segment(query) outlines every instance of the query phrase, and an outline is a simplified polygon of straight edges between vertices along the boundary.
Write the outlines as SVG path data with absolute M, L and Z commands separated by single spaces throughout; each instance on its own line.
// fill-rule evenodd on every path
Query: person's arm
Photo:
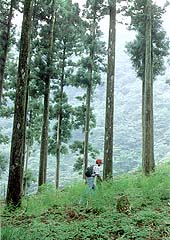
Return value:
M 102 182 L 102 177 L 100 175 L 96 175 L 98 180 Z

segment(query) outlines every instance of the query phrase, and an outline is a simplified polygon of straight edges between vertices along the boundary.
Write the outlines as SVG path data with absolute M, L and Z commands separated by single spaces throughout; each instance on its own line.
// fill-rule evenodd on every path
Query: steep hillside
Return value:
M 62 191 L 55 191 L 51 185 L 44 186 L 39 194 L 25 198 L 21 208 L 14 212 L 10 212 L 7 208 L 2 214 L 2 240 L 64 240 L 111 240 L 122 239 L 126 240 L 130 239 L 139 240 L 170 240 L 170 165 L 166 164 L 158 167 L 156 172 L 149 177 L 144 177 L 139 171 L 132 174 L 127 174 L 120 177 L 116 177 L 112 180 L 104 183 L 98 187 L 96 191 L 89 191 L 86 185 L 79 183 L 73 185 L 66 188 Z

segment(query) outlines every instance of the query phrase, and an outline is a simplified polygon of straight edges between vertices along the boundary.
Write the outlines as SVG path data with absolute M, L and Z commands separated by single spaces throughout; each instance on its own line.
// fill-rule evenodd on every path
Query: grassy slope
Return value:
M 166 239 L 170 239 L 170 164 L 160 166 L 152 176 L 148 177 L 142 176 L 140 172 L 126 175 L 116 178 L 109 182 L 105 183 L 94 192 L 88 192 L 85 185 L 79 183 L 67 188 L 62 192 L 56 192 L 51 186 L 47 186 L 37 195 L 25 198 L 21 208 L 15 212 L 15 215 L 11 215 L 7 212 L 3 212 L 2 223 L 2 239 L 21 240 L 33 240 L 37 239 L 46 240 L 50 240 L 54 239 L 59 240 L 65 240 L 72 239 L 77 240 L 84 239 L 88 240 L 99 239 L 103 240 L 122 239 L 155 239 L 159 240 Z M 116 210 L 116 202 L 120 195 L 127 195 L 131 205 L 131 210 L 126 213 L 121 213 Z

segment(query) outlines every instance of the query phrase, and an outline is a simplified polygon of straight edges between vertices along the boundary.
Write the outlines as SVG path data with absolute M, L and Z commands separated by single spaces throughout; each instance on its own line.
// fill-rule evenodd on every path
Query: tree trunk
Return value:
M 61 115 L 59 112 L 58 119 L 57 133 L 57 137 L 56 150 L 56 182 L 55 180 L 56 185 L 56 189 L 60 188 L 59 187 L 59 177 L 60 173 L 59 175 L 60 171 L 60 158 L 61 142 Z
M 53 11 L 51 19 L 50 27 L 49 42 L 49 48 L 47 56 L 47 60 L 46 73 L 44 79 L 45 84 L 44 97 L 44 105 L 43 122 L 41 138 L 40 160 L 39 173 L 39 177 L 38 186 L 40 186 L 46 182 L 47 159 L 48 153 L 48 130 L 49 110 L 49 105 L 50 87 L 51 69 L 53 52 L 54 34 L 55 14 L 56 9 L 55 8 L 55 0 L 53 0 L 53 5 L 52 7 Z
M 144 132 L 145 128 L 144 119 L 144 95 L 145 81 L 145 77 L 142 81 L 142 146 L 144 146 Z M 144 152 L 142 148 L 142 159 L 144 159 L 144 155 L 143 157 Z
M 30 154 L 30 145 L 31 147 L 30 140 L 31 142 L 30 138 L 31 137 L 29 132 L 29 135 L 28 132 L 25 136 L 25 140 L 24 145 L 25 146 L 23 151 L 24 158 L 23 161 L 23 169 L 24 169 L 23 173 L 25 172 L 26 175 L 28 167 L 28 162 Z M 26 195 L 27 187 L 27 179 L 24 175 L 23 178 L 23 193 L 24 197 Z M 32 119 L 32 110 L 30 110 L 29 115 L 29 121 L 27 122 L 31 123 Z M 27 87 L 27 107 L 28 109 L 29 101 L 29 92 Z M 26 159 L 25 156 L 25 148 L 26 146 Z M 27 143 L 26 140 L 26 135 L 27 137 Z M 28 76 L 28 80 L 29 82 L 29 78 Z M 26 145 L 25 143 L 26 141 Z
M 25 168 L 24 170 L 26 175 L 28 168 L 28 162 L 30 154 L 30 147 L 29 138 L 27 144 L 26 148 L 27 147 L 26 153 Z M 27 187 L 27 177 L 24 177 L 23 180 L 23 195 L 25 196 L 26 195 Z
M 16 0 L 11 0 L 11 2 L 8 16 L 6 29 L 2 30 L 2 33 L 0 37 L 1 39 L 1 48 L 0 65 L 0 104 L 1 106 L 2 99 L 3 87 L 3 83 L 5 68 L 6 63 L 7 55 L 9 44 L 10 35 L 11 23 L 13 15 L 13 9 L 16 3 Z
M 90 63 L 88 67 L 88 83 L 86 93 L 86 105 L 85 122 L 85 129 L 84 134 L 85 132 L 84 141 L 84 159 L 83 166 L 84 164 L 83 174 L 83 178 L 85 178 L 85 172 L 88 165 L 88 148 L 89 142 L 90 124 L 90 107 L 92 90 L 93 82 L 93 68 L 94 62 L 95 48 L 94 44 L 96 36 L 96 6 L 94 6 L 94 13 L 92 31 L 92 37 L 90 51 Z
M 63 54 L 62 71 L 61 77 L 60 94 L 60 100 L 59 105 L 60 103 L 59 110 L 58 118 L 57 135 L 56 152 L 56 188 L 60 187 L 59 186 L 59 182 L 60 168 L 60 159 L 61 143 L 61 136 L 62 114 L 63 108 L 62 110 L 63 94 L 64 83 L 65 67 L 65 60 L 66 48 L 64 45 Z
M 92 68 L 90 68 L 89 71 L 90 79 L 91 79 L 89 84 L 87 88 L 86 95 L 86 106 L 85 123 L 85 128 L 84 135 L 85 133 L 84 144 L 84 171 L 83 178 L 85 173 L 85 172 L 88 165 L 88 150 L 89 136 L 90 128 L 89 130 L 90 116 L 90 110 L 91 94 L 91 86 L 92 82 L 91 84 L 92 78 Z
M 27 162 L 28 160 L 27 158 L 26 160 L 26 164 L 25 162 L 25 153 L 27 153 L 27 151 L 25 151 L 26 145 L 27 125 L 27 113 L 29 105 L 29 86 L 31 78 L 30 74 L 30 70 L 31 60 L 32 52 L 31 45 L 33 36 L 32 35 L 32 31 L 30 33 L 30 45 L 28 60 L 28 74 L 26 90 L 26 96 L 25 113 L 26 113 L 25 116 L 24 134 L 23 149 L 23 156 L 22 163 L 23 171 L 22 171 L 24 174 L 24 169 L 25 163 L 27 166 Z M 30 112 L 30 117 L 29 121 L 31 122 L 32 114 L 32 109 Z M 34 14 L 32 17 L 32 24 L 34 21 Z M 33 8 L 34 8 L 35 0 L 34 0 L 33 4 Z M 28 138 L 28 145 L 29 143 L 29 136 Z M 29 146 L 27 146 L 28 148 L 29 151 Z M 26 158 L 29 157 L 27 156 L 26 156 Z M 32 27 L 30 28 L 32 29 Z M 23 193 L 24 195 L 24 192 Z
M 145 54 L 145 72 L 144 93 L 144 109 L 143 114 L 144 114 L 143 118 L 144 122 L 143 145 L 142 161 L 143 165 L 143 171 L 145 175 L 149 175 L 155 168 L 154 155 L 153 125 L 153 89 L 152 68 L 152 40 L 151 31 L 152 25 L 151 16 L 152 2 L 151 0 L 147 0 L 146 11 L 146 24 L 145 39 L 146 43 Z
M 115 45 L 116 37 L 115 39 L 116 33 L 116 1 L 114 0 L 112 5 L 110 7 L 110 20 L 109 37 L 108 56 L 108 60 L 107 81 L 107 85 L 106 102 L 106 106 L 105 127 L 105 131 L 104 152 L 104 165 L 103 178 L 105 179 L 109 177 L 112 177 L 113 161 L 113 131 L 114 111 L 114 89 L 115 69 Z
M 49 111 L 49 103 L 50 85 L 50 79 L 46 79 L 45 85 L 44 102 L 43 122 L 41 137 L 41 141 L 40 158 L 39 175 L 39 179 L 38 186 L 40 186 L 46 182 L 46 167 L 47 163 L 48 147 L 48 129 Z
M 22 162 L 22 174 L 24 174 L 24 169 L 25 159 L 25 155 L 26 135 L 27 119 L 27 112 L 29 101 L 29 89 L 30 73 L 30 67 L 28 67 L 28 75 L 27 79 L 26 92 L 25 110 L 25 118 L 23 132 L 23 147 Z M 30 54 L 29 52 L 29 57 L 28 66 L 30 66 Z M 30 52 L 30 49 L 29 50 Z M 23 179 L 23 176 L 22 177 Z
M 31 24 L 32 6 L 32 0 L 25 0 L 24 4 L 24 8 L 22 28 L 20 47 L 19 64 L 18 68 L 18 72 L 16 92 L 15 107 L 14 116 L 13 129 L 11 147 L 10 160 L 9 173 L 7 193 L 7 204 L 11 204 L 15 206 L 19 206 L 21 202 L 22 190 L 22 184 L 23 168 L 22 164 L 23 154 L 23 150 L 25 118 L 26 90 L 27 85 L 28 69 L 28 59 L 29 55 L 30 35 Z

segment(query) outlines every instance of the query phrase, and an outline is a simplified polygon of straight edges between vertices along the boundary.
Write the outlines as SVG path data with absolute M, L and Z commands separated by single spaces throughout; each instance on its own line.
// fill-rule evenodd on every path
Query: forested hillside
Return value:
M 126 54 L 125 43 L 134 38 L 134 32 L 133 34 L 127 30 L 125 26 L 120 25 L 120 29 L 117 34 L 116 70 L 115 93 L 115 135 L 114 140 L 115 144 L 114 153 L 114 165 L 113 170 L 116 174 L 132 170 L 141 166 L 141 149 L 142 145 L 141 114 L 141 80 L 137 79 L 135 72 L 131 65 L 128 55 Z M 169 147 L 170 131 L 170 86 L 165 81 L 169 79 L 170 69 L 168 65 L 166 67 L 166 72 L 164 76 L 158 76 L 158 77 L 154 84 L 154 112 L 155 134 L 155 157 L 157 161 L 169 159 L 170 153 Z M 90 142 L 92 142 L 94 147 L 100 151 L 99 157 L 103 158 L 104 121 L 105 115 L 105 91 L 106 75 L 103 73 L 102 80 L 102 84 L 96 88 L 92 104 L 96 118 L 96 127 L 91 131 L 93 132 L 90 138 Z M 80 178 L 73 171 L 73 166 L 75 159 L 75 155 L 70 153 L 71 154 L 62 155 L 61 168 L 61 187 L 64 183 L 68 183 L 76 178 Z M 83 95 L 84 91 L 82 89 L 73 87 L 67 87 L 66 91 L 71 105 L 75 106 L 79 103 L 75 96 Z M 35 144 L 35 151 L 31 154 L 29 162 L 29 169 L 33 170 L 36 177 L 38 173 L 39 150 Z M 1 118 L 2 133 L 10 137 L 12 129 L 12 119 Z M 55 180 L 53 179 L 54 173 L 55 157 L 49 156 L 48 171 L 48 178 L 50 182 Z M 72 139 L 83 139 L 83 135 L 80 129 L 71 133 L 73 134 Z M 9 159 L 9 145 L 0 145 L 6 159 Z M 104 40 L 107 41 L 107 35 Z

